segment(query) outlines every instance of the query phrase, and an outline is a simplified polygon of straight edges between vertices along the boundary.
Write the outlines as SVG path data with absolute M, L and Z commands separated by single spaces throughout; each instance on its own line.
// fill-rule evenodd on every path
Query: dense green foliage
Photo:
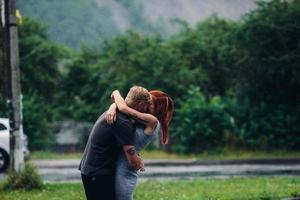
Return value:
M 200 91 L 199 88 L 191 88 L 188 92 L 187 97 L 183 101 L 180 108 L 175 116 L 175 124 L 181 124 L 177 127 L 173 127 L 172 132 L 172 138 L 171 140 L 175 150 L 180 153 L 193 152 L 200 152 L 204 150 L 216 151 L 219 149 L 223 149 L 226 147 L 236 147 L 238 141 L 234 133 L 235 129 L 232 116 L 229 113 L 229 103 L 217 96 L 212 97 L 208 101 Z
M 212 199 L 231 200 L 243 199 L 260 200 L 272 200 L 283 199 L 291 197 L 299 197 L 300 183 L 299 178 L 283 178 L 261 177 L 254 178 L 243 178 L 221 179 L 209 179 L 205 180 L 199 179 L 195 180 L 149 181 L 139 183 L 134 195 L 134 199 L 139 200 L 151 200 L 155 199 L 168 200 L 197 200 L 201 199 L 206 200 Z M 38 190 L 29 191 L 18 190 L 7 192 L 0 192 L 0 196 L 1 200 L 40 200 L 38 199 L 49 200 L 57 199 L 64 200 L 85 200 L 84 190 L 82 184 L 66 183 L 60 183 L 58 184 L 46 184 L 42 191 Z
M 300 121 L 299 117 L 300 111 L 300 64 L 300 37 L 300 2 L 296 1 L 284 2 L 274 1 L 270 3 L 261 3 L 258 10 L 248 15 L 240 28 L 236 32 L 236 43 L 243 53 L 239 68 L 239 79 L 237 93 L 239 104 L 236 114 L 237 122 L 243 138 L 247 140 L 254 148 L 258 145 L 266 147 L 271 146 L 277 148 L 297 148 L 299 144 Z
M 50 146 L 53 140 L 53 137 L 48 126 L 52 121 L 54 114 L 56 91 L 58 91 L 59 85 L 62 80 L 62 76 L 58 68 L 62 58 L 67 58 L 68 52 L 65 48 L 50 41 L 46 34 L 46 29 L 36 22 L 26 19 L 25 19 L 20 27 L 19 33 L 20 39 L 19 45 L 20 51 L 20 66 L 22 75 L 21 79 L 22 83 L 23 100 L 24 110 L 24 122 L 25 132 L 28 136 L 30 138 L 29 143 L 29 148 L 46 148 Z
M 274 0 L 270 2 L 260 2 L 257 10 L 251 12 L 238 22 L 225 21 L 214 16 L 192 28 L 184 26 L 180 32 L 167 39 L 163 39 L 159 36 L 151 37 L 132 32 L 125 33 L 103 43 L 100 51 L 84 45 L 78 54 L 65 47 L 51 42 L 46 35 L 45 28 L 35 22 L 26 19 L 20 28 L 20 49 L 24 106 L 25 131 L 29 135 L 30 147 L 40 149 L 51 145 L 51 135 L 48 125 L 55 120 L 70 119 L 93 122 L 110 104 L 109 95 L 115 89 L 119 89 L 124 96 L 133 84 L 141 85 L 149 89 L 161 89 L 174 98 L 176 109 L 170 132 L 171 138 L 170 150 L 187 153 L 226 148 L 275 149 L 299 149 L 300 145 L 300 72 L 299 68 L 300 50 L 299 42 L 300 28 L 300 1 L 284 1 Z

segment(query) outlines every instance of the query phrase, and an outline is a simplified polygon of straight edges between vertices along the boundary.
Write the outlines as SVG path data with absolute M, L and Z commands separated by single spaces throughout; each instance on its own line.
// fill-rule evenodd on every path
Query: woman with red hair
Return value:
M 168 127 L 173 115 L 174 104 L 172 98 L 165 93 L 161 91 L 157 90 L 153 90 L 149 92 L 151 97 L 152 102 L 148 109 L 148 113 L 142 113 L 129 107 L 126 102 L 130 102 L 130 96 L 127 96 L 125 101 L 118 90 L 115 90 L 111 96 L 115 103 L 111 105 L 106 115 L 106 120 L 109 124 L 113 123 L 116 117 L 116 113 L 117 107 L 119 111 L 131 116 L 138 121 L 142 122 L 143 126 L 137 126 L 135 133 L 135 140 L 134 145 L 137 152 L 141 151 L 144 148 L 161 132 L 161 141 L 164 145 L 168 143 Z M 129 165 L 127 160 L 125 154 L 122 152 L 118 159 L 116 169 L 115 182 L 116 200 L 131 200 L 133 192 L 136 187 L 138 174 L 136 170 Z

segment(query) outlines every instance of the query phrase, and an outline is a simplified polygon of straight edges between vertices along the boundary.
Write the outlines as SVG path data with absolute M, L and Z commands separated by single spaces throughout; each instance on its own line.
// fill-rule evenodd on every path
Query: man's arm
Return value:
M 137 170 L 145 171 L 144 166 L 144 164 L 141 158 L 137 153 L 135 150 L 135 147 L 132 145 L 125 145 L 124 144 L 123 149 L 125 153 L 129 164 Z

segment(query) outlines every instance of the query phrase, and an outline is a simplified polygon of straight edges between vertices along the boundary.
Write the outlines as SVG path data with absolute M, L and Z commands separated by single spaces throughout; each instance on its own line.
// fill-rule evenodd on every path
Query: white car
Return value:
M 6 118 L 0 118 L 0 172 L 5 170 L 8 166 L 10 157 L 9 158 L 10 141 L 9 128 L 10 128 L 9 124 L 9 120 Z M 24 156 L 27 159 L 29 156 L 29 151 L 27 148 L 27 137 L 24 133 L 24 139 L 23 137 L 24 146 L 23 144 L 24 150 L 23 148 Z

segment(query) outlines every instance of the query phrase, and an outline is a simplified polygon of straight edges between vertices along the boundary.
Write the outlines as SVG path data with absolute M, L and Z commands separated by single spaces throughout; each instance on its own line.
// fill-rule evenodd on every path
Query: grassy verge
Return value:
M 139 184 L 134 196 L 134 200 L 154 200 L 158 199 L 163 200 L 188 200 L 211 199 L 229 200 L 234 199 L 272 200 L 286 198 L 284 197 L 300 196 L 300 178 L 267 178 L 261 177 L 259 178 L 237 178 L 220 180 L 216 179 L 202 180 L 151 181 L 143 182 Z M 81 200 L 85 199 L 83 189 L 81 184 L 67 184 L 47 184 L 43 190 L 26 192 L 27 191 L 0 192 L 0 199 L 3 200 L 66 200 Z
M 32 151 L 30 155 L 30 159 L 36 160 L 37 159 L 70 159 L 80 159 L 82 155 L 82 152 L 63 153 L 60 153 L 48 151 Z
M 175 160 L 179 159 L 179 160 L 183 159 L 204 160 L 214 160 L 249 159 L 254 159 L 261 158 L 265 159 L 278 158 L 285 158 L 296 157 L 300 158 L 300 152 L 280 151 L 273 151 L 269 152 L 265 151 L 235 151 L 225 150 L 217 152 L 204 152 L 196 154 L 182 155 L 177 154 L 173 153 L 168 153 L 164 151 L 158 150 L 154 150 L 150 151 L 149 150 L 141 152 L 141 154 L 144 159 L 166 159 Z M 80 159 L 83 152 L 69 153 L 56 153 L 48 151 L 35 151 L 31 153 L 31 159 Z

